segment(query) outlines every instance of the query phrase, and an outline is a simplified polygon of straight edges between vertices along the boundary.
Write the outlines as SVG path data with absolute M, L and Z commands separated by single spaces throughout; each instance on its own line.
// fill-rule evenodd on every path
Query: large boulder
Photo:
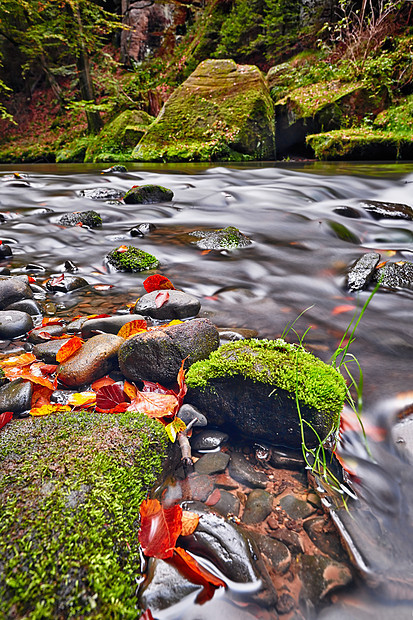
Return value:
M 229 425 L 252 439 L 263 440 L 270 443 L 300 449 L 302 444 L 300 416 L 302 420 L 307 446 L 316 446 L 318 441 L 311 427 L 313 427 L 321 440 L 337 427 L 346 391 L 345 381 L 339 372 L 296 345 L 287 343 L 283 340 L 252 340 L 238 341 L 223 345 L 206 359 L 191 366 L 185 379 L 188 387 L 187 401 L 200 409 L 207 416 L 209 424 Z
M 273 105 L 265 79 L 259 69 L 252 65 L 237 65 L 233 60 L 207 60 L 202 62 L 183 84 L 170 97 L 157 119 L 150 127 L 133 152 L 134 158 L 141 161 L 195 161 L 228 160 L 237 161 L 253 159 L 274 159 L 274 116 Z

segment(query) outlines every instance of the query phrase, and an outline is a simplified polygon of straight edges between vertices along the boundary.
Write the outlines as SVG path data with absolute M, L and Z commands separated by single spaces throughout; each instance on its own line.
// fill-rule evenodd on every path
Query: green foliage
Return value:
M 261 0 L 236 0 L 232 10 L 222 25 L 220 33 L 220 42 L 213 57 L 220 58 L 229 58 L 247 54 L 253 49 L 258 35 L 262 30 L 262 4 Z

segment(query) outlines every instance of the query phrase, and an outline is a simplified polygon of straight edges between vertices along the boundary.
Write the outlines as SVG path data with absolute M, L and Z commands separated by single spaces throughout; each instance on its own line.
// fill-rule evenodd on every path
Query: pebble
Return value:
M 214 481 L 207 475 L 195 472 L 186 477 L 188 478 L 181 483 L 181 487 L 186 487 L 187 493 L 184 493 L 185 496 L 194 500 L 201 502 L 205 502 L 214 490 Z
M 124 325 L 135 320 L 145 320 L 142 315 L 128 313 L 123 315 L 116 315 L 108 317 L 95 318 L 89 319 L 83 322 L 81 328 L 81 332 L 82 338 L 88 338 L 100 332 L 106 333 L 117 334 Z
M 283 542 L 294 554 L 299 554 L 304 552 L 304 548 L 303 543 L 300 536 L 295 532 L 284 527 L 280 527 L 269 533 L 270 537 Z
M 205 454 L 195 463 L 194 468 L 196 473 L 209 475 L 224 472 L 228 464 L 230 458 L 227 453 L 219 452 L 214 452 Z
M 191 444 L 192 450 L 197 452 L 214 451 L 219 450 L 221 446 L 227 442 L 229 438 L 228 434 L 222 431 L 213 429 L 209 429 L 207 430 L 201 431 L 195 435 L 191 439 Z
M 65 334 L 65 326 L 60 324 L 49 324 L 51 325 L 42 326 L 34 328 L 31 332 L 28 337 L 28 342 L 35 344 L 45 343 L 45 338 L 40 336 L 41 332 L 46 333 L 52 336 L 60 336 Z
M 240 502 L 239 498 L 225 490 L 219 490 L 219 498 L 213 505 L 213 509 L 217 512 L 224 517 L 228 517 L 230 515 L 238 516 L 240 511 Z M 218 491 L 218 489 L 215 490 Z
M 316 512 L 316 508 L 309 503 L 296 497 L 290 494 L 285 496 L 280 499 L 279 503 L 285 512 L 293 519 L 304 519 Z
M 30 314 L 16 310 L 2 310 L 0 313 L 0 339 L 13 339 L 23 335 L 33 329 L 33 321 Z
M 174 290 L 166 291 L 153 291 L 142 296 L 136 303 L 133 310 L 136 313 L 140 313 L 149 317 L 162 320 L 170 319 L 183 319 L 193 317 L 197 315 L 201 306 L 200 301 L 195 297 L 182 291 Z M 157 303 L 158 295 L 168 294 L 167 301 L 158 307 Z
M 261 489 L 254 489 L 249 493 L 242 518 L 242 521 L 247 524 L 259 523 L 265 520 L 272 512 L 273 496 L 269 493 Z
M 24 312 L 32 316 L 42 315 L 42 309 L 38 302 L 33 299 L 24 299 L 13 303 L 7 306 L 6 310 L 15 310 L 19 311 Z
M 25 299 L 33 298 L 33 292 L 25 281 L 16 277 L 0 277 L 0 310 L 2 310 L 15 302 Z
M 260 535 L 258 534 L 254 536 L 260 550 L 267 558 L 270 562 L 273 568 L 277 573 L 282 574 L 286 573 L 290 566 L 291 562 L 291 554 L 286 545 L 265 535 Z
M 267 476 L 264 473 L 256 471 L 246 458 L 241 453 L 235 452 L 231 454 L 231 459 L 228 470 L 229 475 L 234 479 L 243 484 L 252 488 L 265 488 L 268 482 Z
M 202 427 L 207 425 L 207 418 L 195 407 L 189 404 L 183 404 L 179 410 L 177 415 L 187 426 L 191 421 L 195 419 L 193 427 Z
M 88 286 L 88 282 L 82 277 L 63 274 L 63 278 L 57 277 L 53 278 L 46 283 L 46 287 L 49 291 L 54 292 L 61 292 L 65 293 L 73 291 Z
M 31 400 L 33 388 L 32 383 L 19 378 L 6 384 L 0 388 L 0 413 L 8 411 L 13 411 L 14 414 L 20 414 L 29 410 L 31 406 Z
M 304 529 L 315 546 L 319 548 L 324 553 L 336 560 L 344 560 L 345 555 L 338 536 L 337 531 L 329 530 L 324 517 L 315 517 L 304 521 Z
M 329 593 L 335 589 L 349 584 L 352 580 L 352 576 L 349 568 L 345 565 L 337 562 L 327 557 L 321 556 L 303 555 L 299 560 L 300 574 L 303 584 L 303 595 L 311 601 L 317 601 L 321 600 Z

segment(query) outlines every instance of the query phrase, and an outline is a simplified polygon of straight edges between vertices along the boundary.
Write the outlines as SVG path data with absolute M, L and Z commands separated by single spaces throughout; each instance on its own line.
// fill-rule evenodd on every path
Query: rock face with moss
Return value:
M 156 257 L 148 253 L 133 246 L 122 246 L 111 251 L 106 257 L 107 262 L 117 271 L 130 272 L 139 272 L 151 269 L 155 269 L 159 266 L 159 262 Z M 124 247 L 128 247 L 125 251 Z
M 158 422 L 138 413 L 111 415 L 80 412 L 13 421 L 3 428 L 0 437 L 0 501 L 2 508 L 0 527 L 0 618 L 136 618 L 139 614 L 137 610 L 136 580 L 140 573 L 140 560 L 138 538 L 138 516 L 140 504 L 160 473 L 167 442 L 166 434 Z
M 258 340 L 252 339 L 225 344 L 211 354 L 207 360 L 195 363 L 190 367 L 186 379 L 188 388 L 187 401 L 196 406 L 206 415 L 210 424 L 228 425 L 253 439 L 263 440 L 269 443 L 300 449 L 302 444 L 299 415 L 311 425 L 322 439 L 337 427 L 346 392 L 346 387 L 343 377 L 333 368 L 296 345 L 289 344 L 282 340 Z M 317 439 L 308 424 L 303 424 L 307 445 L 317 445 Z M 297 408 L 296 397 L 299 403 L 299 412 Z
M 134 186 L 124 194 L 123 200 L 127 204 L 150 204 L 160 202 L 171 201 L 174 196 L 172 190 L 159 185 L 147 184 L 149 185 Z
M 250 239 L 236 228 L 232 226 L 229 226 L 223 229 L 219 229 L 212 231 L 194 231 L 188 234 L 198 238 L 199 240 L 195 242 L 200 249 L 213 250 L 232 250 L 249 246 L 252 243 Z
M 274 159 L 274 131 L 273 104 L 264 77 L 258 68 L 252 65 L 237 65 L 233 60 L 206 60 L 200 64 L 190 76 L 170 97 L 157 119 L 150 127 L 133 152 L 134 158 L 141 161 L 202 161 L 219 160 L 238 161 L 254 159 Z

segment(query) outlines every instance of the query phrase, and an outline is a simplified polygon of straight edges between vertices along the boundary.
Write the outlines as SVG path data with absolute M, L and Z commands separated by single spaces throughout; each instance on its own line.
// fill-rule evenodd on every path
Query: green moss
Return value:
M 210 380 L 240 375 L 253 381 L 269 384 L 295 394 L 296 390 L 301 402 L 320 411 L 328 411 L 334 414 L 340 414 L 346 393 L 346 386 L 343 377 L 333 368 L 300 347 L 287 343 L 283 339 L 271 340 L 259 340 L 251 339 L 226 344 L 210 354 L 209 359 L 197 362 L 190 367 L 186 377 L 187 388 L 205 388 Z
M 336 130 L 319 134 L 307 135 L 306 142 L 314 151 L 316 157 L 324 160 L 347 159 L 384 159 L 413 158 L 413 138 L 409 135 L 397 132 L 377 130 L 364 126 L 357 128 Z
M 174 196 L 172 190 L 159 185 L 147 184 L 149 185 L 134 186 L 129 190 L 126 193 L 123 198 L 124 202 L 128 204 L 149 204 L 158 202 L 171 201 Z
M 156 268 L 160 265 L 158 259 L 154 256 L 133 246 L 128 246 L 127 251 L 119 251 L 119 248 L 112 250 L 106 257 L 107 261 L 118 271 L 131 272 L 138 272 Z
M 85 154 L 93 138 L 89 136 L 84 136 L 73 139 L 73 141 L 67 144 L 62 148 L 57 150 L 56 155 L 56 162 L 60 163 L 69 162 L 83 162 L 84 160 Z
M 81 412 L 57 415 L 39 419 L 16 420 L 5 427 L 0 436 L 1 477 L 0 482 L 1 517 L 0 524 L 0 618 L 49 618 L 136 618 L 139 614 L 137 610 L 136 581 L 140 573 L 138 508 L 159 473 L 167 441 L 163 426 L 139 413 L 110 415 Z

